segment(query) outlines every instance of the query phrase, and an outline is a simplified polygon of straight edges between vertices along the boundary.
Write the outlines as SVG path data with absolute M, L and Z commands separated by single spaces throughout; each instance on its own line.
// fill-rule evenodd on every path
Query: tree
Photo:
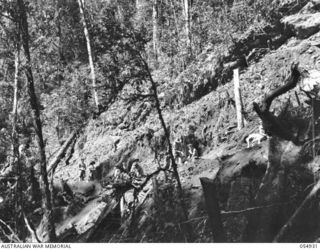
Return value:
M 86 22 L 84 10 L 85 10 L 84 5 L 84 0 L 78 0 L 79 7 L 82 23 L 86 40 L 87 49 L 88 53 L 89 64 L 91 71 L 92 88 L 93 88 L 94 101 L 97 108 L 99 109 L 99 100 L 97 91 L 96 80 L 95 71 L 94 67 L 92 51 L 90 42 L 90 38 L 87 26 L 87 22 Z
M 46 231 L 48 235 L 48 239 L 51 243 L 56 241 L 56 236 L 53 218 L 53 211 L 51 197 L 51 191 L 50 191 L 47 173 L 46 163 L 45 146 L 43 138 L 42 129 L 42 125 L 40 115 L 40 111 L 38 105 L 38 99 L 35 92 L 34 82 L 31 64 L 31 58 L 29 46 L 29 36 L 27 14 L 26 8 L 25 4 L 23 0 L 17 0 L 17 11 L 18 15 L 17 19 L 19 30 L 21 37 L 21 43 L 24 50 L 24 54 L 26 59 L 26 64 L 24 68 L 24 72 L 27 80 L 27 88 L 33 121 L 33 124 L 35 131 L 37 147 L 38 147 L 40 164 L 42 183 L 43 181 L 43 197 L 44 195 L 43 203 L 45 211 L 44 212 L 44 219 L 46 226 Z
M 191 23 L 190 12 L 191 4 L 190 0 L 183 0 L 184 9 L 184 13 L 185 31 L 186 43 L 187 51 L 191 53 Z
M 23 236 L 23 227 L 20 223 L 22 217 L 23 209 L 22 186 L 22 174 L 20 162 L 19 149 L 19 141 L 17 132 L 17 128 L 18 94 L 18 86 L 20 71 L 20 38 L 17 34 L 16 46 L 15 53 L 14 52 L 15 59 L 14 63 L 15 67 L 14 76 L 14 93 L 13 98 L 12 121 L 12 150 L 13 158 L 12 156 L 13 162 L 10 164 L 14 164 L 13 168 L 16 172 L 17 178 L 17 188 L 16 193 L 17 197 L 16 202 L 16 229 L 20 237 Z
M 154 52 L 156 62 L 158 61 L 159 51 L 159 39 L 158 22 L 158 0 L 153 0 L 152 7 L 152 13 L 153 31 L 153 54 Z

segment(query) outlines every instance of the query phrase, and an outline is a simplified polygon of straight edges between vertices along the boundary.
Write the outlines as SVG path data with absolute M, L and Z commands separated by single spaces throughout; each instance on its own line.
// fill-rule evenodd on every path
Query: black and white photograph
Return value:
M 0 0 L 0 248 L 70 248 L 79 243 L 210 243 L 209 248 L 229 243 L 261 243 L 295 243 L 296 248 L 316 248 L 320 238 L 320 0 Z

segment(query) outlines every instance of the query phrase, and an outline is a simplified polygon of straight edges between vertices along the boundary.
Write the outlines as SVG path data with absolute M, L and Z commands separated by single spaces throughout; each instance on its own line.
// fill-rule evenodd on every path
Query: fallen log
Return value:
M 50 163 L 48 166 L 48 175 L 52 174 L 53 175 L 56 168 L 64 156 L 67 151 L 69 147 L 76 138 L 81 129 L 81 127 L 80 127 L 73 132 L 65 142 L 58 152 L 54 158 Z
M 93 227 L 90 228 L 80 240 L 80 242 L 89 242 L 90 240 L 95 234 L 97 230 L 100 225 L 109 214 L 116 208 L 119 203 L 119 200 L 115 199 L 111 199 L 105 207 L 96 221 Z

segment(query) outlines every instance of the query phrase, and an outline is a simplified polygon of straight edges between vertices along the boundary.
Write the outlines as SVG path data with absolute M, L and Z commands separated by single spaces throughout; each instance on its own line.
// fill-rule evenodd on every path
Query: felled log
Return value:
M 100 225 L 109 214 L 114 211 L 114 210 L 117 206 L 119 202 L 120 201 L 116 199 L 112 199 L 108 201 L 108 203 L 105 207 L 96 221 L 94 225 L 84 236 L 81 240 L 81 242 L 89 242 L 90 240 L 95 234 Z
M 74 226 L 71 226 L 71 227 L 67 229 L 59 235 L 58 236 L 58 241 L 60 242 L 72 242 L 72 240 L 70 241 L 70 239 L 76 238 L 78 235 L 78 234 Z
M 76 138 L 77 135 L 80 131 L 81 127 L 77 129 L 76 129 L 69 137 L 65 142 L 56 155 L 49 165 L 47 169 L 48 169 L 48 175 L 53 174 L 56 168 L 64 156 L 67 151 L 69 147 Z

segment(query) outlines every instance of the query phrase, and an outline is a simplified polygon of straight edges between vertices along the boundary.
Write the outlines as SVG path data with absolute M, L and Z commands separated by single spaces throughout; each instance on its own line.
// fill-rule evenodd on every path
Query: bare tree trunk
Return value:
M 117 10 L 116 17 L 118 21 L 122 23 L 122 21 L 123 23 L 125 19 L 124 16 L 124 10 L 122 6 L 121 7 L 121 2 L 117 0 L 116 2 Z
M 190 5 L 189 0 L 183 0 L 184 5 L 184 9 L 185 25 L 186 43 L 187 48 L 188 52 L 192 53 L 191 48 L 191 27 L 190 10 Z
M 12 112 L 13 116 L 13 133 L 16 133 L 16 122 L 17 116 L 18 98 L 18 86 L 19 74 L 20 56 L 20 48 L 18 44 L 17 49 L 17 50 L 15 53 L 15 66 L 14 83 L 14 89 L 13 104 L 13 108 Z
M 57 33 L 56 35 L 58 38 L 58 50 L 59 60 L 57 65 L 59 74 L 58 79 L 59 86 L 61 86 L 61 83 L 63 71 L 63 65 L 65 62 L 64 56 L 63 55 L 62 42 L 62 38 L 61 19 L 61 7 L 60 0 L 56 0 L 56 19 L 55 21 L 57 29 Z
M 236 108 L 237 122 L 238 131 L 239 130 L 241 130 L 244 126 L 244 122 L 242 114 L 243 109 L 242 102 L 240 87 L 239 76 L 239 70 L 238 68 L 233 70 L 234 84 L 234 91 Z
M 53 218 L 51 196 L 51 192 L 49 188 L 48 176 L 47 175 L 46 163 L 45 146 L 43 138 L 39 107 L 38 106 L 38 102 L 34 86 L 34 82 L 31 65 L 31 59 L 29 47 L 29 39 L 27 15 L 25 5 L 23 0 L 17 0 L 17 9 L 19 14 L 19 18 L 18 22 L 19 26 L 19 31 L 21 35 L 22 39 L 22 45 L 24 49 L 24 53 L 26 58 L 26 64 L 24 70 L 27 80 L 27 86 L 30 104 L 32 113 L 33 121 L 33 125 L 35 130 L 37 147 L 38 146 L 40 162 L 41 170 L 41 175 L 44 186 L 44 196 L 43 203 L 45 211 L 44 212 L 44 219 L 46 222 L 46 231 L 48 235 L 48 239 L 51 243 L 56 241 L 56 236 Z
M 176 20 L 178 20 L 175 9 L 174 2 L 173 0 L 170 0 L 171 10 L 172 8 L 174 20 L 174 24 L 176 32 L 176 37 L 178 41 L 178 36 L 179 32 L 178 25 L 177 26 L 178 21 Z
M 153 50 L 155 57 L 156 63 L 158 62 L 159 50 L 159 40 L 158 23 L 158 0 L 153 0 L 153 6 L 152 4 L 153 10 L 152 14 L 153 30 Z
M 99 100 L 96 85 L 96 79 L 94 67 L 92 51 L 90 42 L 90 38 L 88 30 L 87 25 L 85 18 L 84 9 L 84 0 L 78 0 L 79 7 L 80 11 L 81 18 L 84 31 L 84 33 L 86 40 L 88 54 L 89 64 L 91 71 L 91 76 L 93 91 L 94 99 L 96 107 L 99 109 Z
M 171 66 L 170 73 L 170 78 L 173 78 L 174 76 L 175 61 L 174 60 L 174 48 L 177 48 L 179 45 L 179 29 L 177 23 L 178 23 L 178 19 L 176 14 L 175 7 L 173 0 L 169 0 L 171 9 L 172 9 L 173 15 L 173 23 L 175 31 L 175 33 L 169 33 L 171 34 L 171 38 L 170 38 L 172 41 L 170 45 L 171 46 L 170 57 L 170 62 Z
M 141 0 L 136 0 L 135 3 L 136 10 L 135 17 L 137 23 L 140 23 L 141 21 L 141 16 L 143 11 L 142 7 L 142 3 Z
M 21 224 L 22 218 L 22 209 L 23 205 L 22 192 L 22 178 L 20 162 L 19 149 L 19 144 L 16 125 L 17 119 L 18 95 L 19 74 L 20 60 L 20 38 L 18 34 L 17 36 L 16 46 L 15 53 L 15 60 L 14 67 L 15 65 L 14 80 L 14 93 L 13 98 L 12 121 L 12 156 L 13 154 L 11 165 L 12 163 L 13 168 L 16 173 L 17 177 L 16 192 L 16 214 L 15 218 L 16 230 L 20 238 L 24 238 L 23 224 Z
M 180 205 L 183 211 L 183 216 L 185 221 L 189 220 L 188 219 L 187 207 L 184 201 L 184 198 L 182 186 L 179 174 L 177 169 L 177 165 L 174 158 L 172 144 L 170 140 L 170 133 L 166 125 L 163 117 L 159 99 L 158 96 L 157 89 L 157 85 L 152 76 L 148 65 L 144 59 L 142 58 L 141 54 L 139 54 L 141 61 L 142 62 L 147 74 L 151 84 L 151 90 L 152 90 L 156 108 L 162 128 L 163 128 L 166 140 L 168 144 L 168 151 L 171 159 L 174 177 L 176 179 L 177 183 L 177 187 Z M 187 224 L 187 228 L 186 228 L 189 240 L 192 237 L 191 230 Z
M 136 0 L 135 3 L 137 12 L 139 10 L 140 6 L 140 0 Z

